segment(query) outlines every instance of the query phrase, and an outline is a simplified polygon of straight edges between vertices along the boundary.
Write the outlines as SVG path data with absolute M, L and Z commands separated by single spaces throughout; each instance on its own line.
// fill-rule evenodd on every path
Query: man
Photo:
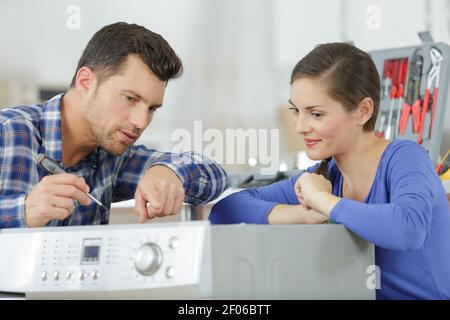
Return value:
M 133 145 L 151 121 L 156 110 L 162 106 L 165 89 L 169 80 L 178 77 L 182 71 L 181 61 L 163 38 L 141 26 L 121 22 L 104 27 L 95 34 L 83 52 L 69 90 L 40 105 L 10 108 L 0 111 L 0 228 L 98 224 L 107 224 L 109 219 L 109 209 L 112 202 L 135 198 L 135 209 L 141 223 L 150 218 L 179 213 L 184 201 L 194 205 L 205 203 L 219 196 L 227 186 L 227 177 L 223 169 L 213 162 L 196 153 L 185 153 L 180 155 L 164 153 Z M 50 175 L 37 163 L 38 154 L 43 154 L 63 168 L 66 173 Z M 106 206 L 99 205 L 88 198 L 88 192 Z

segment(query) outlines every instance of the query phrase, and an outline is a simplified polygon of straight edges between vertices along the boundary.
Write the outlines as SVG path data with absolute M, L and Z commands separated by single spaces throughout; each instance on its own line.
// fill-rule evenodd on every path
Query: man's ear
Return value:
M 357 121 L 360 126 L 364 126 L 369 120 L 372 116 L 374 111 L 374 104 L 372 98 L 368 97 L 366 97 L 358 104 Z
M 94 90 L 96 85 L 97 81 L 96 75 L 93 70 L 88 67 L 81 67 L 77 72 L 76 76 L 75 87 L 83 93 L 88 94 Z

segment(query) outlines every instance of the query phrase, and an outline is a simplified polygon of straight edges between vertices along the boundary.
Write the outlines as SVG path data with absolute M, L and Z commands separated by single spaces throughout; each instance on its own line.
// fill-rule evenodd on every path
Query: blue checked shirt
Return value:
M 92 195 L 103 203 L 107 208 L 103 208 L 92 202 L 88 207 L 77 203 L 72 213 L 64 220 L 50 220 L 47 226 L 107 224 L 109 220 L 109 210 L 112 203 L 133 198 L 138 183 L 145 170 L 154 165 L 164 165 L 173 170 L 182 181 L 185 191 L 185 202 L 194 205 L 198 205 L 211 201 L 220 195 L 228 185 L 226 173 L 220 166 L 198 153 L 188 152 L 180 154 L 164 153 L 141 146 L 132 146 L 120 156 L 111 155 L 101 148 L 97 149 L 73 167 L 63 167 L 62 154 L 60 109 L 63 93 L 40 105 L 14 107 L 0 111 L 0 228 L 25 227 L 24 201 L 26 196 L 39 181 L 48 174 L 36 161 L 37 155 L 42 153 L 60 165 L 67 172 L 84 178 L 89 187 Z

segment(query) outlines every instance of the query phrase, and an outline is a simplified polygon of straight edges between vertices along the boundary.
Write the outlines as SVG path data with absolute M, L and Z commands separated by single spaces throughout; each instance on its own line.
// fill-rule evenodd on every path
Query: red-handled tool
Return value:
M 385 60 L 384 65 L 383 73 L 382 88 L 381 95 L 381 99 L 388 98 L 389 98 L 390 94 L 391 86 L 392 85 L 391 72 L 392 60 Z
M 396 123 L 393 132 L 393 138 L 396 138 L 399 130 L 400 116 L 404 100 L 405 90 L 405 86 L 406 78 L 408 67 L 408 63 L 409 59 L 407 58 L 403 58 L 400 62 L 399 80 L 398 87 L 398 101 L 399 101 L 396 114 Z
M 384 138 L 389 139 L 393 138 L 393 126 L 392 124 L 393 114 L 395 107 L 395 101 L 398 97 L 399 93 L 399 84 L 401 75 L 400 72 L 400 64 L 401 66 L 400 60 L 392 60 L 392 74 L 391 72 L 392 80 L 392 84 L 390 98 L 390 107 L 389 109 L 387 127 L 385 133 Z
M 399 134 L 403 134 L 405 132 L 407 125 L 409 116 L 412 112 L 413 126 L 413 131 L 418 133 L 420 121 L 420 104 L 421 102 L 419 97 L 421 77 L 422 75 L 423 57 L 421 54 L 421 50 L 417 49 L 414 53 L 411 59 L 409 66 L 409 74 L 407 86 L 407 91 L 403 108 L 400 118 L 399 128 Z

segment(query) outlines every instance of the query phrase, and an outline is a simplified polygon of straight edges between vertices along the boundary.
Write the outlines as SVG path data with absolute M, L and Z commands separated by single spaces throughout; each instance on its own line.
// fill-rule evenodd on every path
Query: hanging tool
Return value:
M 391 65 L 392 67 L 391 72 L 392 84 L 390 98 L 390 105 L 388 119 L 387 126 L 384 137 L 387 139 L 391 139 L 393 135 L 392 121 L 393 113 L 393 112 L 395 108 L 395 100 L 398 96 L 398 88 L 400 71 L 399 64 L 400 66 L 399 60 L 392 60 Z
M 436 173 L 439 175 L 443 174 L 449 170 L 450 168 L 450 148 L 448 151 L 442 159 L 442 160 L 439 164 L 436 169 Z
M 431 138 L 431 130 L 433 125 L 434 117 L 434 112 L 435 112 L 438 93 L 438 87 L 441 65 L 443 57 L 440 51 L 437 48 L 433 47 L 430 50 L 430 54 L 432 65 L 427 75 L 427 86 L 425 92 L 423 103 L 422 112 L 420 120 L 419 132 L 418 137 L 418 143 L 422 145 L 423 139 L 423 132 L 424 128 L 425 118 L 429 110 L 430 96 L 431 89 L 434 88 L 430 126 L 430 134 L 429 138 Z
M 392 85 L 391 72 L 392 60 L 385 60 L 384 65 L 383 73 L 383 77 L 381 85 L 382 86 L 381 90 L 381 94 L 380 98 L 383 100 L 384 99 L 389 99 Z M 375 134 L 380 137 L 384 138 L 384 129 L 386 121 L 386 117 L 385 112 L 380 112 L 380 116 L 376 127 Z
M 422 73 L 423 61 L 423 57 L 421 54 L 421 50 L 417 49 L 414 53 L 409 65 L 409 74 L 407 88 L 407 92 L 405 100 L 400 118 L 399 129 L 399 134 L 403 134 L 405 132 L 408 122 L 409 114 L 412 113 L 413 123 L 413 132 L 418 132 L 420 123 L 420 86 Z
M 439 84 L 441 67 L 443 59 L 443 56 L 440 51 L 435 48 L 432 48 L 431 52 L 432 56 L 432 61 L 434 56 L 435 61 L 438 61 L 437 65 L 436 73 L 435 86 L 433 94 L 432 114 L 431 119 L 430 132 L 429 136 L 431 139 L 432 130 L 434 122 L 434 118 L 436 110 L 437 101 L 438 93 L 438 88 Z
M 396 138 L 398 135 L 400 119 L 400 116 L 404 100 L 405 91 L 405 87 L 406 77 L 408 69 L 408 64 L 409 60 L 408 58 L 404 58 L 400 60 L 400 68 L 399 77 L 400 81 L 398 85 L 398 105 L 396 115 L 395 126 L 393 132 L 393 138 Z
M 375 135 L 381 138 L 384 138 L 384 134 L 383 130 L 386 120 L 386 115 L 383 113 L 381 113 L 380 119 L 377 123 L 377 129 L 375 131 Z
M 391 74 L 391 70 L 392 60 L 385 60 L 384 65 L 383 73 L 382 88 L 381 95 L 381 99 L 389 98 L 392 83 Z

